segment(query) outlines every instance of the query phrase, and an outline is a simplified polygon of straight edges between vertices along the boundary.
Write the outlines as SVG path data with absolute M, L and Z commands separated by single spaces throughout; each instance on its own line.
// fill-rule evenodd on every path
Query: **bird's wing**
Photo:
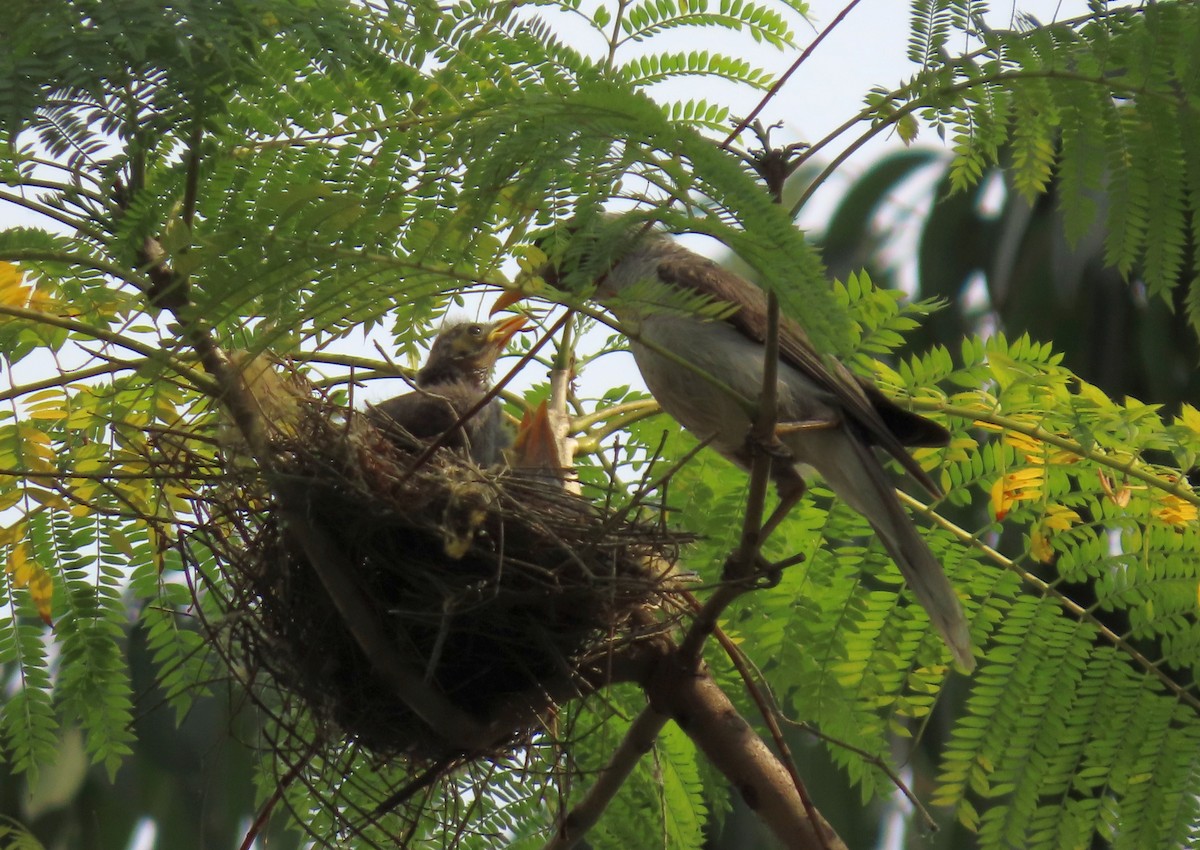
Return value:
M 851 421 L 861 429 L 867 439 L 895 457 L 910 475 L 935 497 L 942 496 L 941 490 L 905 449 L 905 445 L 944 445 L 950 436 L 940 425 L 903 409 L 889 400 L 870 382 L 853 374 L 838 361 L 821 357 L 810 343 L 803 328 L 791 318 L 780 315 L 779 346 L 781 359 L 833 395 Z M 678 255 L 668 257 L 658 264 L 658 274 L 664 282 L 710 295 L 717 300 L 736 305 L 738 309 L 726 319 L 744 335 L 761 343 L 765 342 L 767 323 L 767 298 L 761 289 L 728 269 L 681 248 Z
M 435 438 L 448 431 L 458 423 L 461 414 L 451 400 L 437 393 L 418 390 L 386 400 L 367 409 L 367 415 L 370 422 L 385 433 L 395 433 L 398 427 L 412 437 L 423 440 Z

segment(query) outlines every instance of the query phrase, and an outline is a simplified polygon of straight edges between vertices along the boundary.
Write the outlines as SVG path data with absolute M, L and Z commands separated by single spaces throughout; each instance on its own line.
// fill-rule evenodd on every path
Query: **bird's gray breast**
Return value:
M 500 401 L 494 399 L 476 414 L 477 426 L 472 428 L 469 424 L 467 430 L 470 456 L 481 466 L 488 466 L 500 463 L 504 460 L 503 451 L 512 443 L 511 436 L 503 421 Z
M 736 327 L 722 321 L 702 321 L 691 317 L 660 314 L 645 317 L 640 324 L 641 341 L 631 340 L 630 348 L 648 388 L 665 411 L 700 439 L 709 439 L 717 450 L 739 462 L 752 420 L 735 397 L 702 377 L 704 372 L 756 403 L 762 388 L 764 346 L 743 335 Z M 778 421 L 809 421 L 837 417 L 833 398 L 795 368 L 783 362 L 779 366 Z M 656 347 L 673 353 L 688 365 L 659 354 Z

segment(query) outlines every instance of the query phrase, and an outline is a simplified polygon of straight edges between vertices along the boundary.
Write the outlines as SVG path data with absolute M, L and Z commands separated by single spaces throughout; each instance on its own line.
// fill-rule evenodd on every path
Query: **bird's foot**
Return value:
M 805 561 L 807 556 L 802 553 L 797 554 L 777 562 L 771 562 L 759 555 L 756 561 L 758 572 L 754 580 L 754 587 L 759 588 L 773 588 L 779 584 L 784 570 Z
M 765 454 L 770 457 L 774 466 L 777 462 L 781 466 L 785 465 L 789 466 L 795 463 L 795 458 L 792 452 L 779 438 L 777 434 L 773 435 L 769 440 L 758 439 L 752 431 L 746 434 L 744 449 L 737 455 L 747 467 L 751 465 L 751 461 L 756 455 Z
M 746 435 L 744 450 L 738 454 L 747 466 L 756 454 L 764 453 L 770 456 L 773 462 L 778 462 L 778 467 L 790 466 L 796 462 L 794 454 L 783 440 L 794 434 L 810 431 L 825 430 L 838 427 L 842 424 L 838 419 L 815 419 L 781 422 L 776 424 L 770 438 L 765 440 L 758 438 L 752 430 Z
M 777 423 L 774 430 L 775 439 L 779 442 L 783 438 L 798 433 L 825 430 L 841 427 L 842 423 L 840 419 L 834 418 L 791 421 Z

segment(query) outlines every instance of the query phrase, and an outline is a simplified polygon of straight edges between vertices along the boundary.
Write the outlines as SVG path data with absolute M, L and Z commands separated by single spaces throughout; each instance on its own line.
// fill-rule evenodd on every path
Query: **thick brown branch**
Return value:
M 694 662 L 665 638 L 649 641 L 620 668 L 623 673 L 644 672 L 640 681 L 650 704 L 638 715 L 610 760 L 586 794 L 564 817 L 543 850 L 571 850 L 600 817 L 668 721 L 673 719 L 709 760 L 726 777 L 750 807 L 788 850 L 845 850 L 845 845 L 812 805 L 803 799 L 797 780 L 742 717 L 706 669 L 696 669 Z
M 707 670 L 695 670 L 688 663 L 663 664 L 646 686 L 653 710 L 674 720 L 719 771 L 731 782 L 750 809 L 756 813 L 784 847 L 794 850 L 846 850 L 846 846 L 830 825 L 813 810 L 818 820 L 814 822 L 791 777 L 755 731 L 741 716 Z

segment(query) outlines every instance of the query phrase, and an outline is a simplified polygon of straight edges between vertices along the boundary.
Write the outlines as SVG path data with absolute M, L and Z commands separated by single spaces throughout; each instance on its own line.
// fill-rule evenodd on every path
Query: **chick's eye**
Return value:
M 469 328 L 469 332 L 471 336 L 477 337 L 481 335 L 483 331 L 483 327 L 477 324 L 472 324 Z

